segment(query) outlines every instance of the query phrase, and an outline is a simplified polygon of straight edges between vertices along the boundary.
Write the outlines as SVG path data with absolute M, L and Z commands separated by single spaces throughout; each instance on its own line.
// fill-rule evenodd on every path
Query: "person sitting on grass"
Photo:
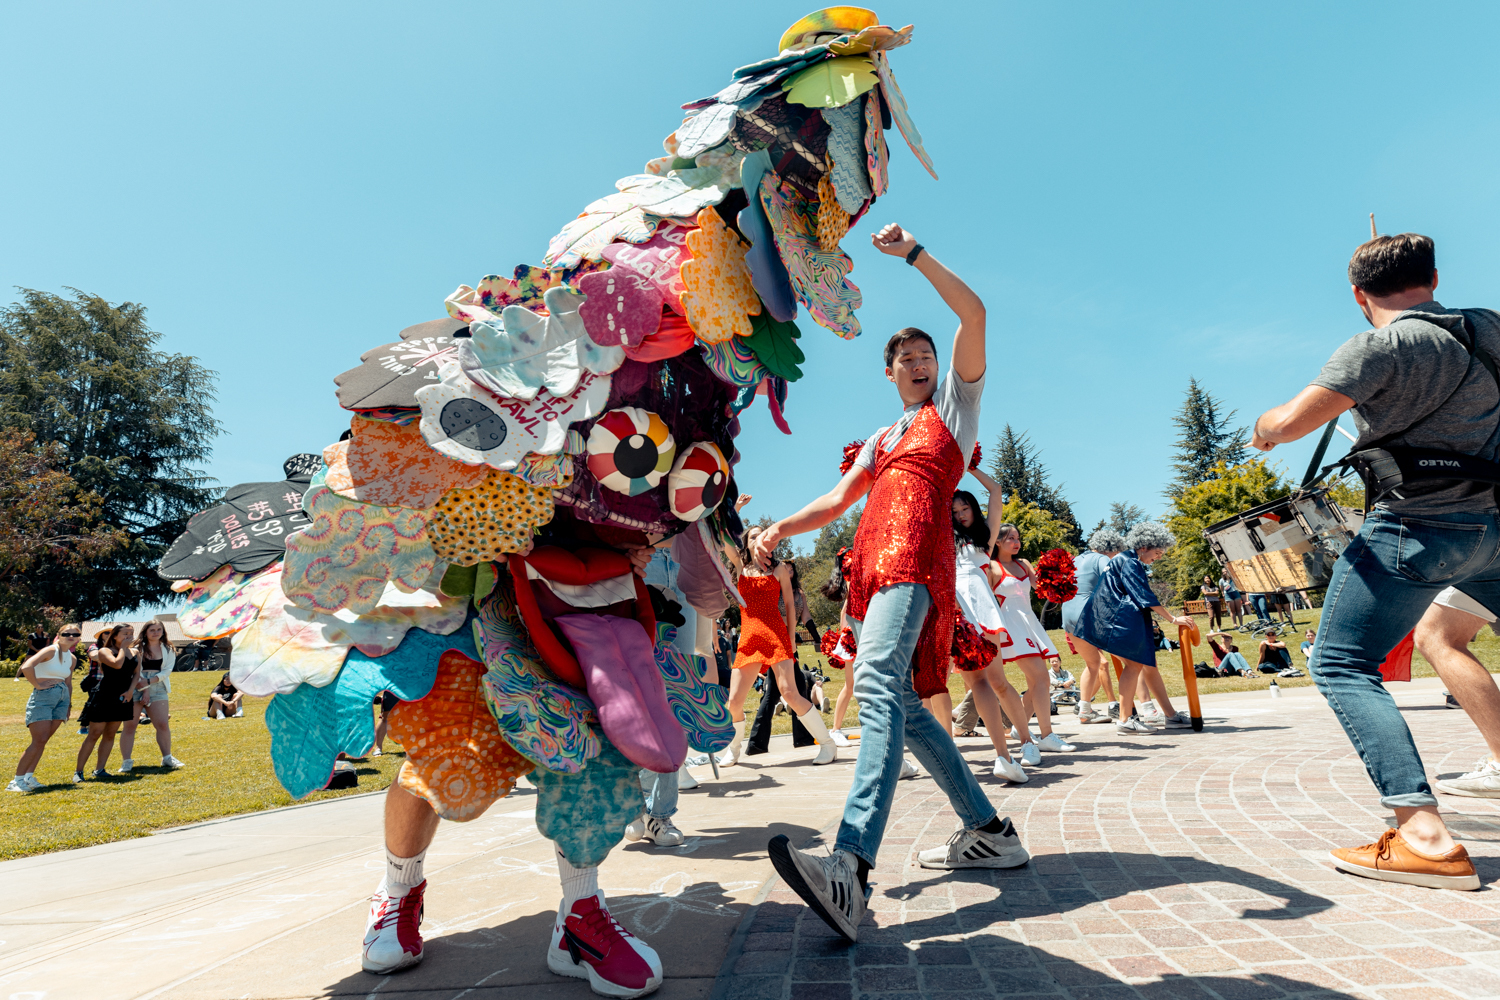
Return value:
M 210 694 L 208 706 L 208 719 L 222 719 L 242 717 L 244 713 L 242 702 L 243 695 L 230 680 L 230 674 L 226 671 L 219 682 Z
M 1249 675 L 1252 671 L 1244 657 L 1228 633 L 1220 631 L 1211 633 L 1206 637 L 1215 661 L 1215 665 L 1220 671 L 1222 676 L 1238 675 L 1242 676 Z M 1216 637 L 1222 637 L 1223 643 L 1216 641 Z M 1231 674 L 1223 673 L 1227 669 Z
M 1259 647 L 1260 651 L 1259 668 L 1262 673 L 1278 673 L 1283 670 L 1290 669 L 1292 665 L 1289 651 L 1285 643 L 1279 639 L 1279 629 L 1273 628 L 1267 631 Z

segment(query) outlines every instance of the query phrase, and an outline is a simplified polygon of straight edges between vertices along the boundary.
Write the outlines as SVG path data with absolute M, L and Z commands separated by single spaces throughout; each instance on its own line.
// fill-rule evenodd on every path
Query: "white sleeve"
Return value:
M 964 382 L 951 367 L 933 399 L 940 417 L 958 446 L 963 458 L 967 462 L 977 441 L 979 426 L 980 402 L 985 382 L 984 374 L 972 383 Z
M 876 444 L 890 428 L 886 426 L 879 429 L 867 439 L 854 461 L 854 465 L 873 473 L 875 472 L 876 456 Z

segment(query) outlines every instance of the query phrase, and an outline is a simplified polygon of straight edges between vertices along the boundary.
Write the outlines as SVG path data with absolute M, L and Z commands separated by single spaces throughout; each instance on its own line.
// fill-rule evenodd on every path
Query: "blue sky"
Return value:
M 899 401 L 880 373 L 884 336 L 911 323 L 951 339 L 952 320 L 915 271 L 868 248 L 869 231 L 900 221 L 980 292 L 989 309 L 989 372 L 980 437 L 988 450 L 1006 421 L 1030 435 L 1087 529 L 1118 499 L 1159 511 L 1183 388 L 1193 374 L 1246 421 L 1303 387 L 1338 343 L 1364 328 L 1343 274 L 1374 210 L 1383 232 L 1415 230 L 1435 237 L 1446 304 L 1499 306 L 1496 173 L 1500 84 L 1473 40 L 1496 37 L 1500 7 L 1483 4 L 1163 4 L 901 3 L 876 6 L 885 24 L 916 23 L 915 41 L 891 58 L 942 180 L 932 181 L 892 131 L 892 190 L 848 239 L 866 334 L 851 343 L 802 321 L 806 377 L 792 386 L 785 439 L 760 405 L 745 417 L 738 474 L 753 516 L 787 514 L 835 481 L 841 446 L 888 422 Z M 0 9 L 0 113 L 8 148 L 0 163 L 0 288 L 79 289 L 146 304 L 167 349 L 194 354 L 221 374 L 217 412 L 225 427 L 208 470 L 225 484 L 273 477 L 286 454 L 321 449 L 347 427 L 330 379 L 408 324 L 443 315 L 443 298 L 458 285 L 541 258 L 550 236 L 621 176 L 637 172 L 681 120 L 680 103 L 718 91 L 734 67 L 773 54 L 781 31 L 810 7 L 801 0 L 754 6 L 575 4 L 567 8 L 513 4 L 9 4 Z M 1300 476 L 1312 449 L 1309 442 L 1277 449 L 1284 467 Z

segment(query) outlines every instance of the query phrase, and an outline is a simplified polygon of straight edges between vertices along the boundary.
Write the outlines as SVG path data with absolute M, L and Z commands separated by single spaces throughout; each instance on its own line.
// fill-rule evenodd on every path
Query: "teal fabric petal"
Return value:
M 374 730 L 371 704 L 377 692 L 388 690 L 402 701 L 420 700 L 432 690 L 440 655 L 451 648 L 479 660 L 470 628 L 461 628 L 451 636 L 437 636 L 420 629 L 410 629 L 398 649 L 377 659 L 352 649 L 335 681 L 321 688 L 303 684 L 289 694 L 278 695 L 268 704 L 265 719 L 270 732 L 273 767 L 280 784 L 296 799 L 326 786 L 339 752 L 361 757 L 373 746 Z
M 597 866 L 622 839 L 625 826 L 644 812 L 644 799 L 638 777 L 639 768 L 625 757 L 600 733 L 601 753 L 581 772 L 572 775 L 537 768 L 527 778 L 537 789 L 536 824 L 542 834 L 555 842 L 571 864 L 580 867 Z
M 677 628 L 659 621 L 654 655 L 665 682 L 668 705 L 685 732 L 690 746 L 697 751 L 715 753 L 728 746 L 732 738 L 734 726 L 727 704 L 727 690 L 718 684 L 705 682 L 702 657 L 685 655 L 673 645 Z
M 748 205 L 737 216 L 740 232 L 753 243 L 744 258 L 751 271 L 752 284 L 761 300 L 766 312 L 779 321 L 790 322 L 796 318 L 797 304 L 788 273 L 773 236 L 769 218 L 757 194 L 763 175 L 772 169 L 769 152 L 764 149 L 746 155 L 741 164 L 741 185 L 749 197 Z

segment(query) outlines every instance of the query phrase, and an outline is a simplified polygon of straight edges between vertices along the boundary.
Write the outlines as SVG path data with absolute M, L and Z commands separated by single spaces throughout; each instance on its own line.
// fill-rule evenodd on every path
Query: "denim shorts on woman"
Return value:
M 62 721 L 67 719 L 70 701 L 68 685 L 64 684 L 57 684 L 47 689 L 34 689 L 29 698 L 26 709 L 25 722 L 28 726 L 36 722 L 51 721 Z

